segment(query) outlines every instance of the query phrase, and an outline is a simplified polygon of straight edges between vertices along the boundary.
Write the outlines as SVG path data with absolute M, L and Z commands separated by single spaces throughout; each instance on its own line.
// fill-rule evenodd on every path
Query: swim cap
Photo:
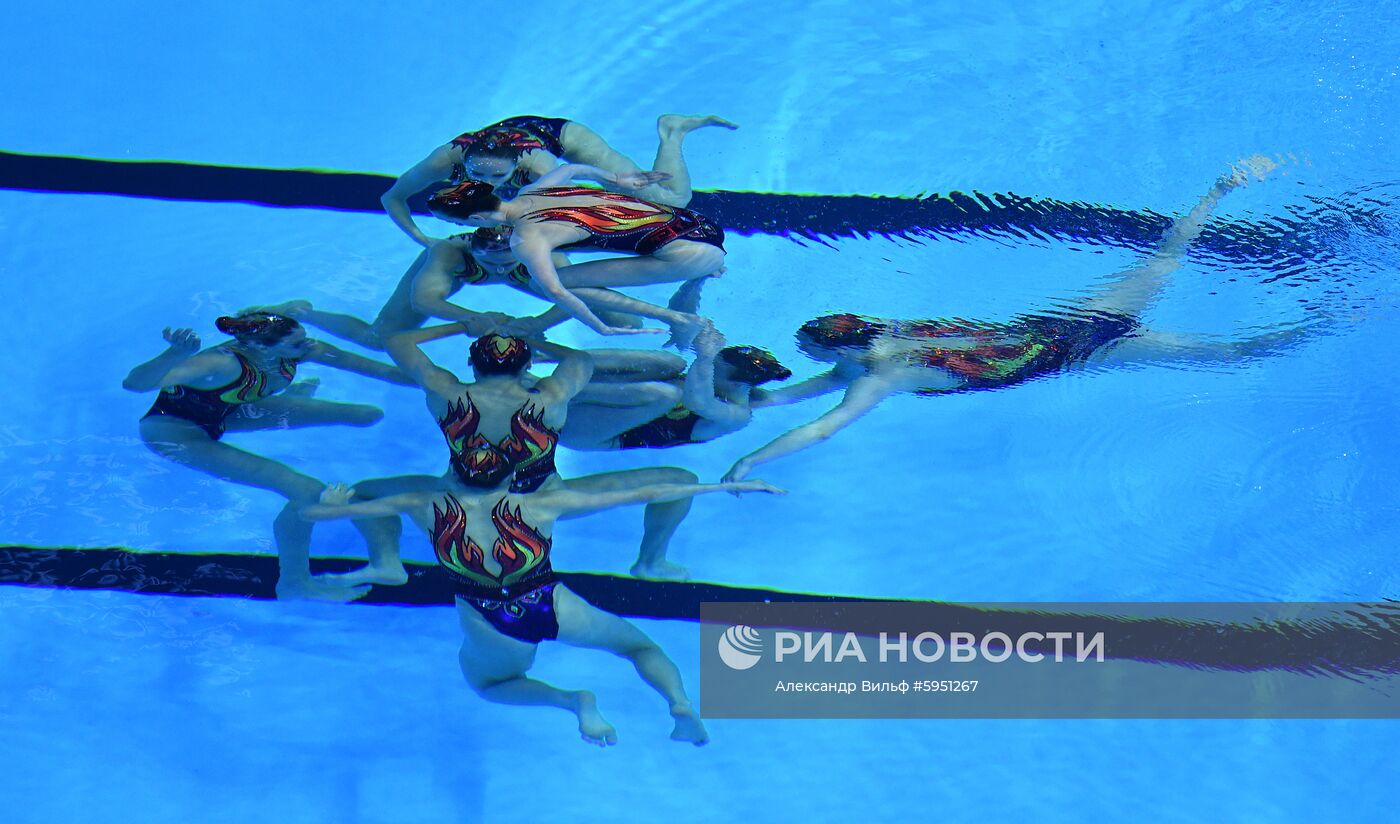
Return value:
M 510 245 L 513 229 L 509 226 L 498 226 L 494 227 L 480 227 L 470 233 L 469 246 L 472 252 L 497 253 L 510 250 Z
M 522 339 L 492 334 L 487 334 L 474 341 L 470 347 L 470 362 L 477 375 L 514 375 L 526 368 L 530 362 L 532 353 L 528 344 Z
M 252 312 L 238 315 L 219 317 L 216 321 L 216 328 L 243 343 L 254 343 L 265 346 L 274 344 L 301 327 L 300 323 L 294 319 L 275 314 L 262 312 Z
M 493 489 L 500 485 L 513 470 L 513 464 L 503 451 L 494 446 L 484 444 L 452 454 L 450 461 L 451 467 L 458 479 L 465 485 L 483 489 Z
M 782 365 L 771 352 L 757 347 L 747 346 L 730 346 L 720 350 L 719 358 L 732 368 L 731 376 L 733 380 L 756 386 L 772 380 L 785 380 L 791 376 L 791 371 Z
M 428 200 L 429 210 L 438 217 L 451 220 L 467 218 L 474 214 L 493 211 L 500 206 L 501 200 L 494 193 L 494 188 L 491 184 L 469 179 L 459 184 L 437 190 Z
M 497 159 L 514 162 L 527 150 L 538 147 L 538 141 L 532 141 L 522 132 L 517 130 L 487 129 L 477 133 L 476 138 L 465 151 L 465 158 L 470 159 Z M 536 143 L 536 146 L 520 146 L 521 141 L 528 143 Z
M 831 348 L 848 347 L 867 348 L 879 334 L 885 331 L 885 325 L 850 313 L 843 313 L 819 317 L 804 324 L 798 331 L 798 336 L 804 336 L 814 343 Z

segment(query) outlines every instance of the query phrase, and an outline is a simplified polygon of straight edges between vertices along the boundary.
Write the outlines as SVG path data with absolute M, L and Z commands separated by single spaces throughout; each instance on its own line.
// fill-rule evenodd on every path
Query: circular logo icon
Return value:
M 762 649 L 761 637 L 757 630 L 745 625 L 734 625 L 727 629 L 719 639 L 718 650 L 721 660 L 729 667 L 736 670 L 747 670 L 759 662 Z

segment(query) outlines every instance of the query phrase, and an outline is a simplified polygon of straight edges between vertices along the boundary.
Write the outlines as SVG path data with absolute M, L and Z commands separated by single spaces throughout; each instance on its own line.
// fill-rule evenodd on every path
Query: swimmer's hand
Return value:
M 355 496 L 355 490 L 345 483 L 336 483 L 328 486 L 321 492 L 319 500 L 322 505 L 336 506 L 349 504 Z
M 466 334 L 473 337 L 479 337 L 493 333 L 499 333 L 498 329 L 502 326 L 516 320 L 513 316 L 498 312 L 489 312 L 485 313 L 478 313 L 474 318 L 460 322 Z
M 726 484 L 742 482 L 753 469 L 752 463 L 746 458 L 744 458 L 735 463 L 727 473 L 721 479 L 722 483 Z
M 537 317 L 525 317 L 521 318 L 513 318 L 501 324 L 496 328 L 495 333 L 499 335 L 524 339 L 536 338 L 542 335 L 549 327 L 549 323 Z
M 760 492 L 779 495 L 786 495 L 787 491 L 760 480 L 747 480 L 745 481 L 726 482 L 721 485 L 728 491 L 737 496 L 747 492 Z
M 629 173 L 619 173 L 614 175 L 614 184 L 619 188 L 633 190 L 645 188 L 650 185 L 671 179 L 671 175 L 667 173 L 648 171 Z
M 201 349 L 201 340 L 193 330 L 188 328 L 179 328 L 173 329 L 167 326 L 163 331 L 163 337 L 170 345 L 171 350 L 186 357 L 196 354 Z

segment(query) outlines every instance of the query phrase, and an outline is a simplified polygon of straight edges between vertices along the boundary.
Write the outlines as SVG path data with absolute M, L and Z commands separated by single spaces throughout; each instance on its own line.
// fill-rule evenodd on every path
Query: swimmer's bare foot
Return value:
M 707 320 L 697 315 L 687 314 L 681 319 L 670 324 L 671 335 L 664 345 L 673 346 L 682 351 L 688 349 L 693 343 L 695 339 L 705 327 Z
M 732 122 L 714 115 L 704 116 L 691 116 L 672 114 L 667 114 L 659 117 L 657 123 L 658 134 L 662 140 L 682 138 L 690 132 L 703 127 L 717 126 L 734 131 L 738 126 Z
M 646 564 L 639 562 L 633 565 L 630 570 L 630 574 L 635 578 L 654 580 L 677 580 L 682 581 L 689 580 L 690 574 L 688 568 L 665 560 Z
M 574 693 L 575 703 L 574 709 L 578 718 L 580 735 L 585 742 L 601 747 L 607 747 L 617 744 L 616 730 L 602 717 L 596 706 L 596 696 L 587 690 Z
M 276 593 L 279 600 L 309 600 L 339 602 L 349 602 L 362 597 L 369 592 L 370 587 L 366 585 L 358 586 L 344 586 L 326 583 L 316 579 L 295 582 L 279 581 L 276 586 Z
M 319 390 L 320 378 L 311 377 L 295 382 L 287 387 L 281 394 L 287 397 L 292 397 L 311 398 Z
M 709 742 L 709 736 L 700 718 L 691 705 L 687 704 L 673 706 L 670 711 L 672 716 L 675 720 L 675 726 L 670 736 L 672 740 L 689 742 L 696 746 L 703 746 Z
M 377 584 L 397 586 L 407 583 L 409 575 L 401 564 L 394 568 L 377 568 L 372 565 L 367 565 L 361 568 L 344 573 L 329 573 L 313 576 L 313 580 L 334 586 L 351 587 L 367 584 Z
M 703 289 L 706 282 L 714 276 L 705 276 L 684 281 L 669 300 L 667 305 L 669 309 L 693 315 L 697 313 L 701 300 Z
M 1247 186 L 1252 178 L 1257 181 L 1262 181 L 1272 172 L 1280 167 L 1281 163 L 1263 155 L 1257 154 L 1243 159 L 1235 163 L 1226 179 L 1226 185 L 1232 188 L 1239 186 Z

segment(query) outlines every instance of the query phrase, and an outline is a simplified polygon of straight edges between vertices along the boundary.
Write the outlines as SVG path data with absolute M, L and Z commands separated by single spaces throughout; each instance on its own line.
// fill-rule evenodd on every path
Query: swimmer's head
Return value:
M 839 356 L 842 349 L 867 350 L 875 339 L 887 329 L 884 324 L 849 313 L 843 313 L 820 317 L 803 324 L 797 332 L 798 347 L 812 357 L 823 360 L 830 360 L 832 355 Z
M 791 371 L 781 364 L 772 353 L 758 347 L 744 346 L 729 346 L 719 351 L 719 360 L 728 366 L 727 380 L 756 386 L 775 380 L 785 380 L 791 376 Z
M 494 254 L 504 252 L 509 254 L 511 247 L 511 240 L 513 233 L 512 227 L 508 226 L 493 226 L 476 228 L 470 235 L 469 243 L 472 254 Z
M 470 348 L 470 362 L 476 376 L 516 375 L 528 368 L 531 362 L 532 353 L 528 343 L 519 338 L 488 334 L 474 341 Z
M 466 150 L 464 160 L 464 169 L 468 177 L 497 186 L 505 184 L 515 172 L 522 152 L 508 142 L 509 135 L 488 132 L 483 134 Z
M 494 186 L 483 181 L 469 179 L 459 184 L 436 191 L 428 200 L 428 206 L 431 213 L 440 218 L 454 223 L 474 225 L 488 225 L 491 223 L 476 216 L 496 211 L 503 201 L 495 195 Z
M 503 451 L 491 445 L 482 445 L 453 453 L 450 463 L 454 474 L 462 483 L 468 486 L 487 490 L 497 488 L 512 473 L 513 464 Z
M 472 232 L 469 237 L 469 252 L 472 257 L 485 264 L 499 266 L 510 266 L 519 263 L 511 249 L 510 242 L 513 232 L 512 226 L 499 226 L 481 227 Z
M 233 337 L 242 345 L 260 347 L 282 357 L 293 357 L 306 354 L 311 345 L 304 328 L 297 320 L 280 315 L 264 312 L 245 312 L 238 315 L 221 317 L 216 320 L 216 329 Z

